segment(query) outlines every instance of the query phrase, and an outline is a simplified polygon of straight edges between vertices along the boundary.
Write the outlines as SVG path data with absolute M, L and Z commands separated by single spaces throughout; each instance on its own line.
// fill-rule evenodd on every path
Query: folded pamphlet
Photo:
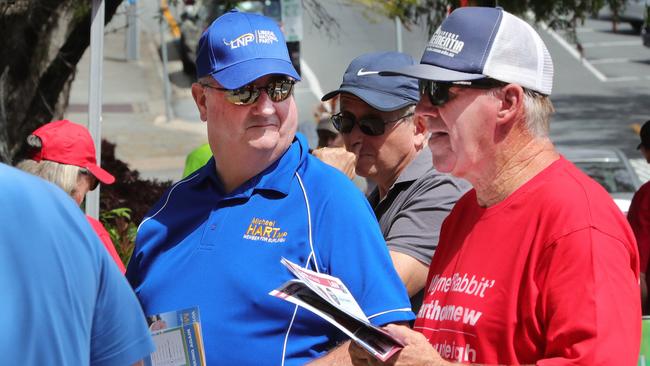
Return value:
M 402 348 L 403 344 L 383 329 L 371 324 L 350 292 L 340 279 L 329 275 L 312 271 L 302 267 L 282 257 L 281 263 L 286 266 L 296 278 L 287 282 L 269 293 L 271 295 L 305 308 L 338 328 L 371 354 L 380 360 L 385 361 Z

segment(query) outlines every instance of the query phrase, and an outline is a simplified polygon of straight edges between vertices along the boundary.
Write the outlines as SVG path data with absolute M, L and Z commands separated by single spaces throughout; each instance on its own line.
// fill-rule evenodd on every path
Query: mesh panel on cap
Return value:
M 553 70 L 552 61 L 549 52 L 540 37 L 531 26 L 522 20 L 504 11 L 502 21 L 484 68 L 484 74 L 492 78 L 506 82 L 515 83 L 527 88 L 550 96 L 552 88 Z

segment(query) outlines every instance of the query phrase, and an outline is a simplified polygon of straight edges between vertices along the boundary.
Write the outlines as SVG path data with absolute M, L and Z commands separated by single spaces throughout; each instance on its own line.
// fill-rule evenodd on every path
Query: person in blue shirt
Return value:
M 0 163 L 0 221 L 2 225 L 0 233 L 0 324 L 3 330 L 0 336 L 0 357 L 8 363 L 39 366 L 44 365 L 85 365 L 120 366 L 136 364 L 155 349 L 142 311 L 132 290 L 102 245 L 75 202 L 61 189 L 43 180 Z
M 374 215 L 363 195 L 346 176 L 312 156 L 304 137 L 296 134 L 298 121 L 296 104 L 292 92 L 294 83 L 300 79 L 290 61 L 282 33 L 274 21 L 263 16 L 232 11 L 217 19 L 204 33 L 199 43 L 196 63 L 198 82 L 192 85 L 192 92 L 202 120 L 207 121 L 208 139 L 214 156 L 204 167 L 172 186 L 144 219 L 139 228 L 134 253 L 127 269 L 127 277 L 133 286 L 147 315 L 196 306 L 200 309 L 207 365 L 301 365 L 314 360 L 323 364 L 350 362 L 344 333 L 310 312 L 268 294 L 294 276 L 280 263 L 282 257 L 307 268 L 338 277 L 346 284 L 371 322 L 377 325 L 410 321 L 413 317 L 405 289 L 394 269 Z

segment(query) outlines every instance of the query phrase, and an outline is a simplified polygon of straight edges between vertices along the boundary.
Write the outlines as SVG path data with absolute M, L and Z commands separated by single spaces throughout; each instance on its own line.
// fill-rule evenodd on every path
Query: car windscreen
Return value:
M 635 186 L 631 174 L 624 164 L 620 162 L 576 162 L 575 165 L 600 184 L 610 193 L 636 192 Z

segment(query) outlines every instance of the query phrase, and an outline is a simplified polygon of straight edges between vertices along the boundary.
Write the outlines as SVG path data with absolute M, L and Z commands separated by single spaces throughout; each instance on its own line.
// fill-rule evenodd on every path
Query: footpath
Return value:
M 102 131 L 102 138 L 116 144 L 116 157 L 128 164 L 130 168 L 138 170 L 143 177 L 164 180 L 180 180 L 187 153 L 207 141 L 206 125 L 200 121 L 191 104 L 191 96 L 187 95 L 187 88 L 182 88 L 172 83 L 172 101 L 181 101 L 182 105 L 176 106 L 182 114 L 167 121 L 165 114 L 164 86 L 162 76 L 162 64 L 159 54 L 159 35 L 143 27 L 140 36 L 140 48 L 139 59 L 134 61 L 126 61 L 125 32 L 125 16 L 117 14 L 106 28 L 104 40 Z M 77 66 L 77 74 L 72 84 L 69 104 L 65 118 L 80 124 L 88 125 L 88 107 L 90 60 L 90 47 Z M 168 71 L 172 79 L 182 73 L 180 61 L 169 62 Z M 171 58 L 175 57 L 176 51 L 169 35 L 168 47 Z

